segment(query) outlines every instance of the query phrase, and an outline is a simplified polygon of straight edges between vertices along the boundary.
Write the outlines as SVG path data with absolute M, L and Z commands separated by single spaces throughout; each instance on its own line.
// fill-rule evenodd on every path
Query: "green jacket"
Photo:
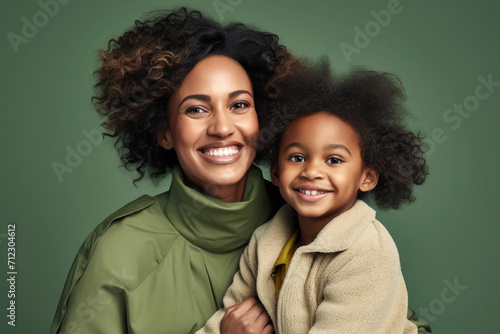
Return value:
M 222 298 L 238 267 L 239 259 L 254 230 L 271 217 L 280 205 L 280 198 L 263 178 L 259 169 L 253 166 L 249 172 L 242 203 L 226 203 L 212 197 L 204 195 L 184 185 L 180 168 L 174 169 L 170 191 L 154 197 L 143 196 L 121 208 L 107 218 L 91 232 L 80 249 L 69 272 L 50 331 L 51 334 L 124 333 L 135 334 L 176 333 L 193 333 L 204 325 L 207 319 L 222 306 Z

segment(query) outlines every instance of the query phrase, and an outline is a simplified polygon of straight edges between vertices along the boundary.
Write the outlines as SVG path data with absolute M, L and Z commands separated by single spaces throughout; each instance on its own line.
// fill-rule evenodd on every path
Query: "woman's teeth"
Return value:
M 317 195 L 326 193 L 324 191 L 312 190 L 303 190 L 299 189 L 299 193 L 300 192 L 307 195 Z
M 213 149 L 212 148 L 208 149 L 203 150 L 203 154 L 210 156 L 229 156 L 237 154 L 239 151 L 239 149 L 235 148 L 217 148 Z

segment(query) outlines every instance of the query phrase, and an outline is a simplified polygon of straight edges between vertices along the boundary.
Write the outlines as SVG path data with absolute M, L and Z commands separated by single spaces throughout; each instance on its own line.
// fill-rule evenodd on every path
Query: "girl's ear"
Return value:
M 375 169 L 367 167 L 366 167 L 364 172 L 364 176 L 361 182 L 359 190 L 365 192 L 369 191 L 373 189 L 374 189 L 378 182 L 379 177 L 379 173 Z
M 159 145 L 168 150 L 172 149 L 174 145 L 173 138 L 171 131 L 166 121 L 157 134 L 157 141 Z
M 279 173 L 278 166 L 277 164 L 273 164 L 271 170 L 271 181 L 273 185 L 278 186 L 279 186 Z

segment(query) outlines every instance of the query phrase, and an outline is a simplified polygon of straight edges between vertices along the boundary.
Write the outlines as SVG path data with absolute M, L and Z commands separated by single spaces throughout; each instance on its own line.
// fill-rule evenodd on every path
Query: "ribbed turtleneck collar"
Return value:
M 264 180 L 261 171 L 256 166 L 251 166 L 247 176 L 243 198 L 241 202 L 226 203 L 216 198 L 205 195 L 185 185 L 182 172 L 180 167 L 175 168 L 172 175 L 172 182 L 167 202 L 164 207 L 166 215 L 177 231 L 191 243 L 207 251 L 215 253 L 229 252 L 247 245 L 254 230 L 272 215 L 270 201 L 266 192 Z

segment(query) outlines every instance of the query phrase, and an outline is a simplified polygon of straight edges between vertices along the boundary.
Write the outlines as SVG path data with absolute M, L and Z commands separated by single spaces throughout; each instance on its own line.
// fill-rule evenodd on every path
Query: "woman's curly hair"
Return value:
M 135 168 L 139 175 L 134 182 L 140 180 L 147 174 L 153 179 L 161 176 L 178 164 L 177 156 L 173 150 L 165 150 L 157 142 L 157 134 L 167 121 L 167 105 L 171 94 L 175 92 L 191 69 L 203 58 L 213 55 L 224 55 L 236 60 L 244 67 L 253 85 L 255 104 L 259 116 L 266 111 L 265 106 L 275 91 L 274 82 L 288 71 L 289 64 L 295 61 L 284 46 L 280 45 L 276 35 L 256 30 L 241 24 L 232 24 L 224 26 L 204 16 L 199 12 L 181 8 L 167 13 L 163 12 L 149 20 L 135 22 L 135 26 L 118 38 L 109 41 L 107 50 L 101 50 L 98 55 L 103 64 L 96 72 L 97 77 L 96 94 L 93 99 L 97 112 L 104 117 L 103 127 L 107 130 L 105 135 L 116 138 L 115 144 L 124 165 L 128 170 Z M 266 127 L 260 120 L 258 125 Z
M 413 202 L 415 199 L 412 193 L 413 185 L 419 185 L 423 183 L 428 173 L 428 166 L 424 157 L 427 147 L 420 132 L 415 133 L 408 129 L 405 122 L 408 112 L 404 106 L 405 96 L 402 85 L 396 76 L 388 73 L 382 73 L 361 69 L 357 69 L 341 77 L 333 77 L 327 61 L 323 61 L 309 66 L 306 62 L 297 62 L 287 77 L 281 79 L 277 87 L 280 93 L 274 103 L 269 114 L 265 116 L 268 126 L 265 130 L 267 135 L 265 143 L 267 147 L 263 152 L 262 161 L 270 165 L 277 163 L 279 146 L 282 134 L 287 124 L 298 117 L 324 111 L 334 114 L 350 124 L 357 132 L 364 163 L 379 172 L 379 180 L 377 186 L 368 193 L 359 193 L 360 198 L 371 194 L 379 208 L 385 209 L 390 208 L 397 209 L 403 202 Z

